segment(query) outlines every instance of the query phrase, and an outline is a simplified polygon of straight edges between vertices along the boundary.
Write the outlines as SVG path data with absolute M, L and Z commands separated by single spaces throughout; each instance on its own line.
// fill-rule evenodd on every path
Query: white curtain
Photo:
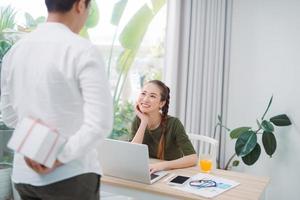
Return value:
M 217 124 L 217 115 L 226 116 L 226 108 L 228 76 L 228 46 L 230 38 L 229 36 L 231 17 L 232 4 L 231 0 L 168 0 L 168 14 L 166 44 L 166 69 L 164 75 L 164 79 L 171 89 L 171 95 L 170 114 L 179 117 L 185 125 L 187 132 L 204 135 L 212 137 L 214 133 L 214 126 Z M 219 158 L 222 166 L 224 163 L 224 132 L 218 130 L 216 139 L 220 141 L 219 150 Z M 224 124 L 227 121 L 223 119 Z

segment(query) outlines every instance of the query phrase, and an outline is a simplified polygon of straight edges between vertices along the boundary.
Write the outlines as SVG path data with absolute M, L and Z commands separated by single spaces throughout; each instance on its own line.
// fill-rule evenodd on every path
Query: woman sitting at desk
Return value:
M 135 106 L 136 117 L 132 124 L 132 132 L 134 136 L 132 140 L 133 143 L 142 143 L 147 145 L 149 150 L 149 156 L 153 158 L 157 158 L 165 161 L 152 164 L 150 166 L 150 172 L 152 173 L 157 171 L 188 167 L 196 165 L 197 160 L 197 156 L 191 143 L 180 120 L 174 117 L 167 115 L 169 106 L 170 92 L 169 88 L 162 82 L 158 80 L 152 80 L 145 84 L 138 98 L 136 108 Z

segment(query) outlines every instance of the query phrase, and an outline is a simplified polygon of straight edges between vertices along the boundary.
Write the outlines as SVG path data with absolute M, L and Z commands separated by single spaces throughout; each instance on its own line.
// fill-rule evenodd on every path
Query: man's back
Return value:
M 96 130 L 103 130 L 105 126 L 109 127 L 111 122 L 103 113 L 111 113 L 111 106 L 107 104 L 100 105 L 102 100 L 106 102 L 110 101 L 110 93 L 108 83 L 105 77 L 104 66 L 101 60 L 99 52 L 92 46 L 90 42 L 82 38 L 75 34 L 63 24 L 55 23 L 46 23 L 41 25 L 33 32 L 26 36 L 13 47 L 4 58 L 4 62 L 2 76 L 3 91 L 5 100 L 5 93 L 9 93 L 10 104 L 14 108 L 14 112 L 3 112 L 4 118 L 13 120 L 7 123 L 15 127 L 16 121 L 29 116 L 40 119 L 52 127 L 57 129 L 59 133 L 68 138 L 81 131 L 82 133 L 91 131 L 89 125 L 83 126 L 85 110 L 89 119 L 86 119 L 86 123 L 92 123 Z M 15 166 L 13 172 L 13 178 L 14 182 L 22 182 L 39 185 L 56 181 L 57 177 L 62 178 L 72 176 L 81 173 L 85 170 L 101 173 L 101 169 L 97 161 L 89 162 L 97 156 L 96 149 L 86 149 L 86 151 L 75 152 L 82 155 L 81 159 L 76 159 L 66 165 L 61 167 L 41 180 L 38 174 L 33 173 L 26 165 L 22 156 L 17 153 L 15 157 Z M 87 140 L 91 140 L 90 137 L 81 135 L 74 139 L 62 157 L 77 157 L 81 155 L 68 155 L 74 154 L 73 149 L 81 146 Z M 89 104 L 84 107 L 87 100 Z M 93 121 L 95 116 L 98 121 Z M 96 139 L 95 133 L 92 133 Z M 103 134 L 97 137 L 103 137 Z M 102 117 L 101 122 L 99 116 Z
M 64 132 L 74 131 L 79 128 L 83 115 L 82 105 L 83 101 L 77 81 L 80 68 L 80 61 L 84 62 L 84 56 L 92 46 L 89 42 L 73 33 L 64 25 L 57 23 L 44 23 L 33 32 L 26 36 L 13 47 L 9 53 L 6 61 L 8 68 L 3 70 L 8 70 L 7 80 L 11 83 L 9 87 L 10 92 L 13 97 L 13 105 L 16 109 L 20 117 L 34 116 L 39 118 L 56 127 Z M 75 123 L 70 127 L 66 122 L 66 120 Z M 59 123 L 64 122 L 64 124 Z
M 3 60 L 1 75 L 1 110 L 4 123 L 9 126 L 14 127 L 26 117 L 30 117 L 34 121 L 38 121 L 57 130 L 63 136 L 67 139 L 65 144 L 57 156 L 53 166 L 49 168 L 34 160 L 15 152 L 12 179 L 22 199 L 65 199 L 80 200 L 84 199 L 99 200 L 99 188 L 101 169 L 98 159 L 97 150 L 100 141 L 110 133 L 112 126 L 113 108 L 109 84 L 105 76 L 105 69 L 99 53 L 88 41 L 77 36 L 87 20 L 90 10 L 91 0 L 45 0 L 48 13 L 47 22 L 39 27 L 16 44 L 6 55 Z M 17 137 L 20 132 L 16 131 L 13 136 Z M 29 129 L 27 135 L 31 134 Z M 35 126 L 34 122 L 31 126 Z

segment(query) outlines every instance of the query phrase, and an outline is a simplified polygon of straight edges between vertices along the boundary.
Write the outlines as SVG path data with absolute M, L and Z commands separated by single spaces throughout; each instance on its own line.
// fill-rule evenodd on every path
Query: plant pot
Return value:
M 10 165 L 4 164 L 0 164 L 0 199 L 3 200 L 11 200 L 12 198 L 12 190 L 11 179 L 11 175 L 12 169 Z

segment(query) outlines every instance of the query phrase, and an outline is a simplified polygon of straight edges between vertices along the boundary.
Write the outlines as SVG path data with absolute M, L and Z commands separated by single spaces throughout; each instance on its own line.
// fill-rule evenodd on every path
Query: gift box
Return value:
M 55 161 L 59 152 L 66 141 L 66 139 L 61 136 L 58 131 L 50 127 L 44 123 L 40 120 L 29 118 L 24 118 L 17 126 L 7 146 L 17 152 L 51 169 Z

